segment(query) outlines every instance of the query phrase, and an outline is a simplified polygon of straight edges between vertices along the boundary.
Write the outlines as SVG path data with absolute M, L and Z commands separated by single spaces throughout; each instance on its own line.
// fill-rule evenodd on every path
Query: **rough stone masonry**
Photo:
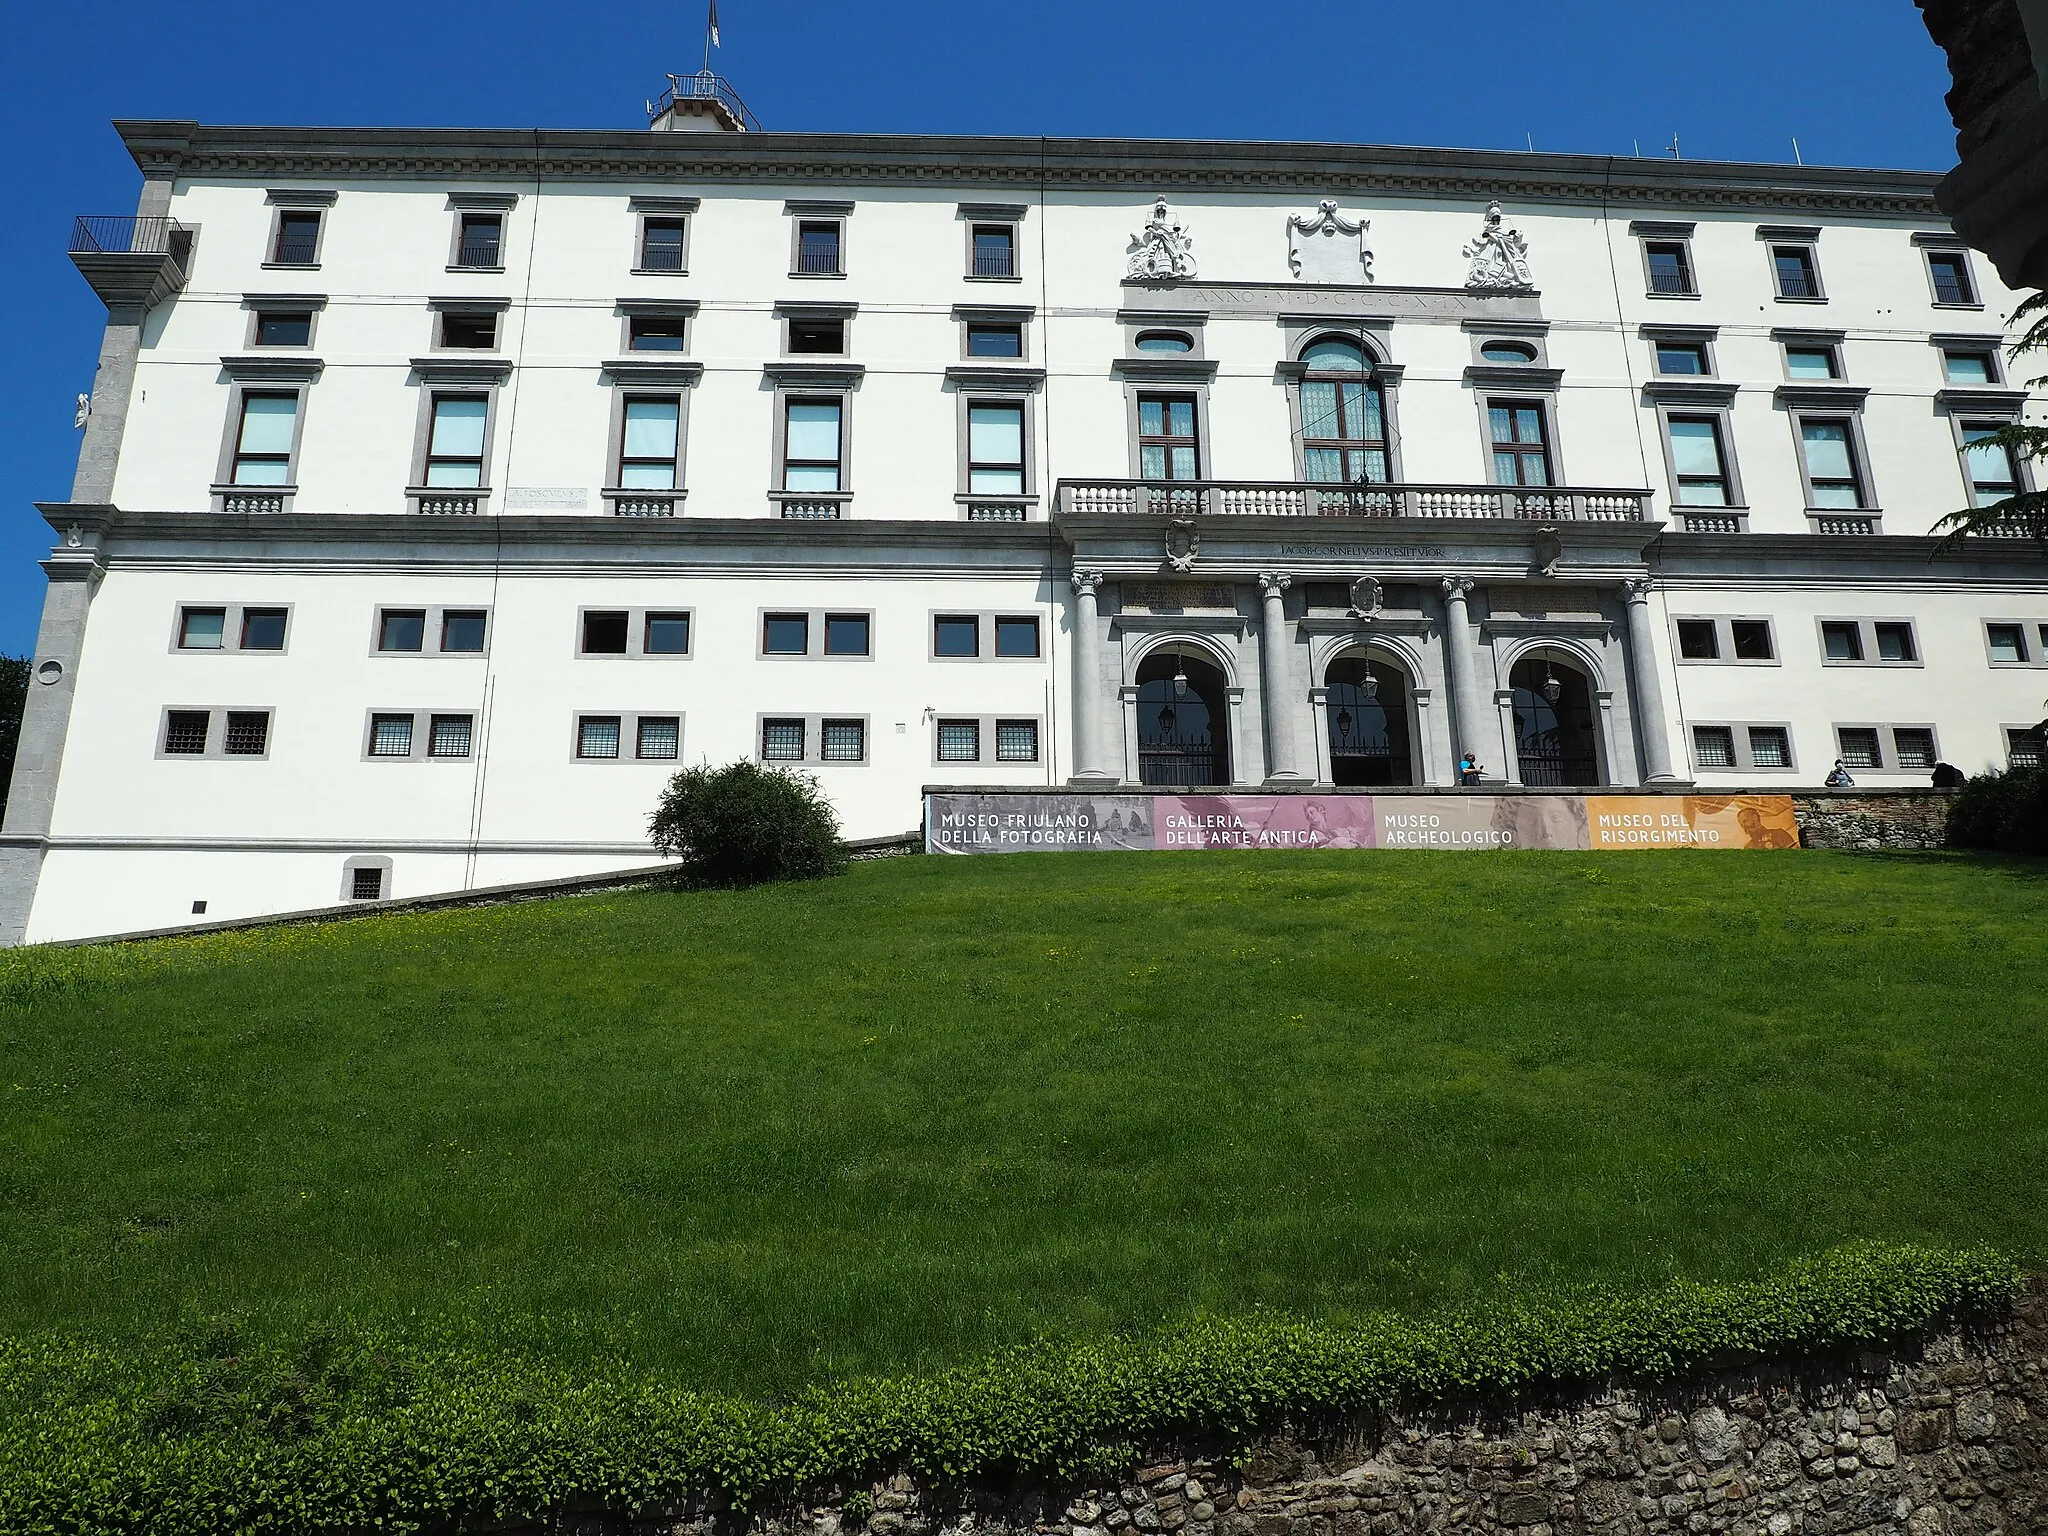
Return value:
M 869 1488 L 831 1490 L 798 1505 L 745 1518 L 698 1505 L 626 1516 L 574 1510 L 507 1530 L 601 1536 L 1133 1536 L 1705 1536 L 2013 1536 L 2048 1531 L 2048 1298 L 2035 1294 L 1994 1325 L 1942 1333 L 1901 1352 L 1725 1369 L 1659 1385 L 1624 1383 L 1511 1410 L 1479 1404 L 1378 1414 L 1338 1424 L 1293 1426 L 1232 1457 L 1208 1446 L 1162 1450 L 1114 1486 L 1060 1487 L 1025 1481 L 938 1489 L 899 1475 Z

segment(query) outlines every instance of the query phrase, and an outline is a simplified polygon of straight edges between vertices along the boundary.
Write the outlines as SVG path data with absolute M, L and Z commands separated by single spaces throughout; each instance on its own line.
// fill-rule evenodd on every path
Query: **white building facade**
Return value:
M 117 125 L 145 178 L 136 216 L 81 221 L 72 255 L 110 310 L 71 499 L 40 507 L 55 533 L 22 745 L 0 840 L 0 943 L 76 937 L 644 865 L 653 800 L 679 764 L 751 758 L 814 771 L 856 839 L 913 830 L 925 785 L 1452 785 L 1467 753 L 1492 784 L 1783 788 L 1818 784 L 1840 757 L 1862 785 L 1925 785 L 1937 760 L 1972 772 L 2038 757 L 2048 675 L 2048 563 L 2024 540 L 1980 539 L 1938 558 L 1929 531 L 1945 513 L 2028 483 L 2026 466 L 1974 440 L 2039 406 L 2006 370 L 2004 318 L 2018 302 L 1938 219 L 1924 174 L 1371 147 L 764 134 L 701 91 L 656 123 L 692 132 L 251 129 L 149 121 Z

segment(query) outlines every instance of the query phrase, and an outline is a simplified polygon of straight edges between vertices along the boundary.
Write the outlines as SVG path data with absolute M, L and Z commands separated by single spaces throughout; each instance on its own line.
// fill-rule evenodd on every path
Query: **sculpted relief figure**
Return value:
M 1164 198 L 1156 200 L 1152 217 L 1141 234 L 1133 235 L 1128 250 L 1126 279 L 1149 282 L 1161 282 L 1196 277 L 1196 262 L 1192 249 L 1192 237 L 1184 227 L 1172 219 Z
M 1352 221 L 1340 214 L 1335 200 L 1323 199 L 1313 215 L 1290 214 L 1287 220 L 1289 265 L 1295 277 L 1303 282 L 1358 285 L 1373 282 L 1372 264 L 1373 253 L 1368 242 L 1369 220 Z
M 1468 289 L 1499 290 L 1525 290 L 1535 287 L 1525 238 L 1516 229 L 1504 227 L 1501 205 L 1497 200 L 1488 205 L 1482 234 L 1461 252 L 1471 262 L 1466 283 Z

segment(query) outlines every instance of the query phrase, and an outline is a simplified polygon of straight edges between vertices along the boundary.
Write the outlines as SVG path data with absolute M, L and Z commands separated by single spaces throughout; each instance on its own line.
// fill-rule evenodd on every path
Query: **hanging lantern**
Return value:
M 1365 696 L 1369 700 L 1376 699 L 1379 688 L 1379 681 L 1375 672 L 1368 668 L 1364 672 L 1361 688 Z
M 1188 698 L 1190 691 L 1188 679 L 1185 672 L 1184 663 L 1180 658 L 1176 657 L 1176 670 L 1172 680 L 1175 697 L 1183 699 Z
M 1554 706 L 1560 698 L 1563 690 L 1562 684 L 1555 676 L 1548 662 L 1546 662 L 1546 677 L 1541 689 L 1546 700 Z
M 1157 718 L 1159 731 L 1163 737 L 1170 737 L 1174 732 L 1176 716 L 1173 704 L 1169 701 L 1160 707 Z
M 1347 708 L 1341 708 L 1335 718 L 1335 723 L 1340 736 L 1348 736 L 1350 732 L 1353 718 Z

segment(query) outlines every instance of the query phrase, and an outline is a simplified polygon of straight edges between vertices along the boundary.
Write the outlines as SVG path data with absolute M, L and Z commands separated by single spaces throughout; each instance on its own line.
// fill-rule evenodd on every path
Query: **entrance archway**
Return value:
M 1137 722 L 1140 783 L 1153 786 L 1189 788 L 1227 785 L 1230 781 L 1226 682 L 1220 669 L 1197 655 L 1168 651 L 1149 655 L 1137 668 Z
M 1516 663 L 1510 672 L 1519 778 L 1531 787 L 1597 786 L 1601 784 L 1590 687 L 1586 675 L 1573 665 L 1547 657 L 1530 657 Z
M 1406 786 L 1414 784 L 1406 677 L 1398 668 L 1353 653 L 1331 662 L 1326 675 L 1326 716 L 1330 754 L 1331 781 L 1338 786 Z

